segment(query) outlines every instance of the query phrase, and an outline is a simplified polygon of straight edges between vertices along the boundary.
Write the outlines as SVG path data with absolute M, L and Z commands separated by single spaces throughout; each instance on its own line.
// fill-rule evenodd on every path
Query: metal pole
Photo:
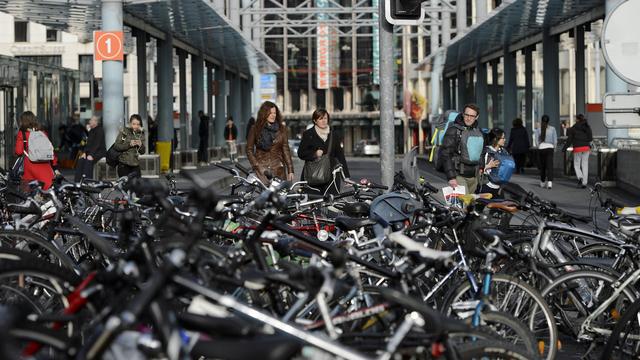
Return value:
M 528 47 L 524 49 L 525 63 L 525 113 L 524 120 L 530 122 L 527 124 L 531 124 L 533 120 L 533 70 L 532 57 L 533 47 Z
M 187 129 L 187 97 L 186 74 L 186 59 L 187 53 L 183 49 L 178 50 L 179 62 L 179 95 L 180 129 L 180 136 L 179 140 L 180 144 L 180 149 L 186 149 L 187 147 L 188 130 Z
M 509 51 L 508 47 L 505 46 L 504 51 L 504 68 L 503 97 L 503 111 L 504 117 L 502 127 L 506 134 L 510 133 L 512 122 L 518 115 L 517 90 L 517 79 L 516 58 L 516 54 Z
M 575 67 L 576 85 L 576 109 L 577 113 L 585 114 L 585 34 L 584 27 L 581 25 L 576 28 L 576 35 L 575 40 L 576 44 L 575 51 Z
M 137 85 L 138 113 L 142 119 L 144 128 L 147 136 L 144 138 L 146 148 L 149 149 L 148 142 L 148 123 L 147 100 L 147 63 L 146 42 L 147 34 L 142 30 L 135 30 L 136 42 L 137 68 Z
M 393 56 L 381 56 L 380 59 L 380 132 L 381 154 L 381 172 L 383 184 L 390 187 L 393 185 L 395 149 L 394 138 L 394 110 L 393 112 L 394 98 L 393 69 Z M 384 8 L 385 2 L 390 0 L 381 0 L 379 4 L 379 19 L 380 29 L 379 38 L 380 54 L 394 54 L 393 37 L 393 26 L 386 21 L 384 14 Z
M 215 130 L 215 141 L 214 146 L 222 146 L 225 144 L 224 139 L 224 128 L 226 123 L 227 109 L 227 97 L 226 76 L 226 68 L 224 64 L 215 68 L 214 77 L 218 84 L 218 93 L 215 97 L 215 118 L 213 127 Z
M 110 146 L 115 140 L 120 127 L 123 123 L 124 117 L 123 73 L 123 63 L 120 61 L 104 61 L 102 65 L 103 69 L 103 124 L 105 132 L 105 142 Z M 103 31 L 123 31 L 123 0 L 102 0 L 102 27 Z
M 200 138 L 198 137 L 199 124 L 198 111 L 204 111 L 204 65 L 202 56 L 198 55 L 191 55 L 191 65 L 192 79 L 191 83 L 192 87 L 191 95 L 192 99 L 191 124 L 191 138 L 190 145 L 192 149 L 198 148 Z
M 543 75 L 543 105 L 544 113 L 550 117 L 550 124 L 554 126 L 559 131 L 560 120 L 559 119 L 560 112 L 559 97 L 560 97 L 559 90 L 559 45 L 557 36 L 549 34 L 549 28 L 543 29 L 543 66 L 544 70 Z
M 173 139 L 173 53 L 172 39 L 170 35 L 164 40 L 158 40 L 158 114 L 157 118 L 158 126 L 158 142 L 171 142 Z
M 481 127 L 488 127 L 488 113 L 487 109 L 488 105 L 487 96 L 488 91 L 487 80 L 487 64 L 481 61 L 479 57 L 476 60 L 476 72 L 477 76 L 475 96 L 476 102 L 480 110 L 479 115 L 479 123 Z
M 628 84 L 617 76 L 607 64 L 606 69 L 606 93 L 623 92 L 628 92 Z M 628 129 L 607 129 L 607 138 L 609 146 L 612 146 L 615 139 L 621 139 L 629 137 Z M 606 0 L 605 8 L 606 10 L 606 14 L 608 15 L 621 3 L 625 0 Z M 596 68 L 596 76 L 599 77 L 599 68 Z M 596 97 L 600 98 L 599 92 Z

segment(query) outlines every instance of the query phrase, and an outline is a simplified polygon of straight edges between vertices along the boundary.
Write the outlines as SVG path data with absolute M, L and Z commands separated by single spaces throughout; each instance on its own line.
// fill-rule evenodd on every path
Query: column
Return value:
M 585 114 L 585 31 L 584 27 L 581 25 L 576 28 L 575 33 L 576 34 L 575 39 L 575 59 L 576 95 L 576 114 Z
M 143 128 L 148 130 L 147 93 L 147 54 L 146 50 L 147 34 L 142 30 L 137 29 L 133 32 L 136 38 L 137 74 L 137 89 L 138 107 L 137 111 L 143 121 Z M 145 139 L 145 143 L 146 149 L 149 149 L 148 138 L 148 131 Z
M 475 101 L 478 106 L 480 110 L 478 119 L 480 126 L 485 128 L 488 127 L 488 104 L 487 97 L 488 93 L 487 78 L 487 64 L 482 62 L 481 62 L 480 58 L 477 58 L 476 63 L 476 71 L 477 77 L 475 93 Z
M 543 75 L 543 113 L 550 117 L 550 124 L 556 127 L 556 129 L 560 134 L 559 107 L 559 51 L 558 36 L 550 35 L 548 27 L 543 30 L 543 66 L 544 70 Z
M 496 59 L 491 62 L 492 70 L 492 86 L 491 90 L 492 104 L 492 122 L 489 126 L 493 127 L 497 125 L 499 121 L 500 112 L 498 94 L 498 88 L 499 84 L 498 77 L 498 71 L 499 59 Z
M 457 36 L 459 36 L 463 33 L 467 26 L 467 0 L 456 0 L 457 11 L 456 12 L 456 20 Z
M 230 81 L 231 88 L 230 91 L 230 111 L 229 111 L 234 120 L 234 122 L 239 131 L 243 126 L 247 120 L 247 119 L 242 118 L 242 80 L 239 74 L 234 74 L 233 80 Z
M 186 75 L 186 58 L 187 54 L 184 50 L 180 49 L 178 50 L 179 64 L 179 104 L 180 126 L 179 132 L 180 134 L 179 142 L 180 146 L 179 149 L 188 149 L 187 140 L 188 136 L 187 121 L 187 98 Z
M 213 127 L 215 130 L 215 146 L 222 146 L 224 143 L 224 134 L 223 134 L 226 121 L 227 112 L 226 103 L 226 96 L 227 92 L 226 85 L 226 70 L 224 65 L 215 68 L 215 74 L 214 74 L 217 85 L 218 92 L 215 96 L 215 118 Z
M 381 162 L 381 172 L 383 184 L 390 187 L 393 185 L 395 152 L 394 123 L 394 81 L 393 76 L 394 68 L 392 56 L 380 56 L 380 112 L 381 122 L 380 126 Z M 381 54 L 394 54 L 394 47 L 393 26 L 386 21 L 384 14 L 385 1 L 391 0 L 382 0 L 379 4 L 379 25 L 380 29 L 379 38 L 379 46 Z
M 209 144 L 207 144 L 207 148 L 213 146 L 215 142 L 214 136 L 215 132 L 214 125 L 213 108 L 214 98 L 213 100 L 214 92 L 214 85 L 213 68 L 213 64 L 205 63 L 206 69 L 206 73 L 207 90 L 207 106 L 206 115 L 209 119 L 209 134 L 208 138 Z
M 191 57 L 191 95 L 192 99 L 191 120 L 191 135 L 190 148 L 197 149 L 199 145 L 199 124 L 198 111 L 204 111 L 204 66 L 202 56 L 192 54 Z
M 172 146 L 173 132 L 173 75 L 174 71 L 173 64 L 173 50 L 171 37 L 168 33 L 166 40 L 158 40 L 157 56 L 158 60 L 158 114 L 157 118 L 158 126 L 158 136 L 157 151 L 160 156 L 160 163 L 161 171 L 168 171 L 170 162 Z
M 120 127 L 123 123 L 124 115 L 123 74 L 123 63 L 120 61 L 103 61 L 102 65 L 103 79 L 103 124 L 106 144 L 113 144 L 115 140 Z M 102 31 L 123 31 L 123 0 L 102 0 Z M 37 115 L 42 116 L 42 112 Z
M 531 46 L 524 49 L 525 63 L 525 119 L 523 119 L 527 125 L 525 127 L 531 128 L 530 125 L 533 120 L 533 112 L 532 114 L 533 106 L 533 66 L 532 59 L 533 47 Z
M 476 16 L 476 23 L 482 22 L 487 16 L 487 0 L 475 0 Z
M 251 86 L 252 82 L 250 78 L 246 80 L 242 80 L 241 113 L 243 124 L 242 129 L 238 128 L 239 132 L 239 136 L 240 142 L 244 142 L 247 136 L 246 131 L 246 125 L 249 119 L 252 115 L 251 90 Z
M 607 65 L 606 68 L 606 93 L 613 93 L 620 92 L 624 93 L 628 92 L 628 86 L 626 82 L 621 79 L 613 72 L 611 68 Z M 612 146 L 615 139 L 629 138 L 628 129 L 607 129 L 607 137 L 609 146 Z M 606 0 L 605 6 L 606 14 L 610 14 L 619 4 L 624 2 L 624 0 Z M 599 67 L 596 70 L 596 77 L 599 79 L 600 74 Z M 597 93 L 597 98 L 600 99 L 600 93 Z M 599 51 L 597 55 L 599 56 Z
M 458 82 L 457 87 L 457 107 L 459 111 L 463 111 L 463 107 L 466 103 L 466 99 L 465 95 L 466 89 L 466 83 L 465 72 L 459 69 L 458 68 L 457 78 Z
M 443 76 L 443 111 L 445 111 L 451 109 L 452 105 L 451 98 L 451 79 L 445 76 Z
M 508 47 L 505 46 L 504 51 L 504 73 L 503 96 L 503 109 L 504 119 L 502 127 L 506 134 L 509 135 L 513 120 L 518 116 L 517 89 L 517 79 L 516 58 L 516 54 L 509 51 Z

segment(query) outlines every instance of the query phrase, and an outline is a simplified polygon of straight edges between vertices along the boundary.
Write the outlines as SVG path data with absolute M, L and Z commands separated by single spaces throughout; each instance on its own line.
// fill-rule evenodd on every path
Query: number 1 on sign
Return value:
M 107 47 L 107 54 L 111 54 L 112 52 L 112 46 L 111 44 L 112 40 L 113 39 L 109 38 L 105 41 L 105 43 Z

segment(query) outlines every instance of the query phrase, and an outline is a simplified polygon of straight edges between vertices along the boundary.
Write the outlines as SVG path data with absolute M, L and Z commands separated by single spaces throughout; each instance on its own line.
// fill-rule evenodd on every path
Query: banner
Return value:
M 372 51 L 372 56 L 373 78 L 373 84 L 379 84 L 380 82 L 379 72 L 380 60 L 379 37 L 379 26 L 375 25 L 373 28 Z M 379 16 L 377 11 L 372 14 L 372 18 L 377 25 Z M 372 7 L 377 9 L 379 6 L 379 0 L 372 0 Z
M 340 59 L 338 35 L 336 29 L 322 23 L 322 20 L 328 20 L 328 15 L 324 13 L 320 13 L 316 16 L 320 22 L 317 28 L 316 46 L 317 56 L 317 61 L 316 65 L 317 73 L 317 89 L 327 89 L 338 86 Z M 316 7 L 321 8 L 327 8 L 331 6 L 328 0 L 316 0 Z

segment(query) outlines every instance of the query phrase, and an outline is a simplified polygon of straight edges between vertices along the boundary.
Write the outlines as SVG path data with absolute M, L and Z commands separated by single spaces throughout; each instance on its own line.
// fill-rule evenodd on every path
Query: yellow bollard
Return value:
M 170 162 L 172 151 L 172 145 L 171 141 L 157 141 L 156 144 L 156 151 L 160 157 L 160 172 L 165 173 L 169 171 L 170 166 Z

